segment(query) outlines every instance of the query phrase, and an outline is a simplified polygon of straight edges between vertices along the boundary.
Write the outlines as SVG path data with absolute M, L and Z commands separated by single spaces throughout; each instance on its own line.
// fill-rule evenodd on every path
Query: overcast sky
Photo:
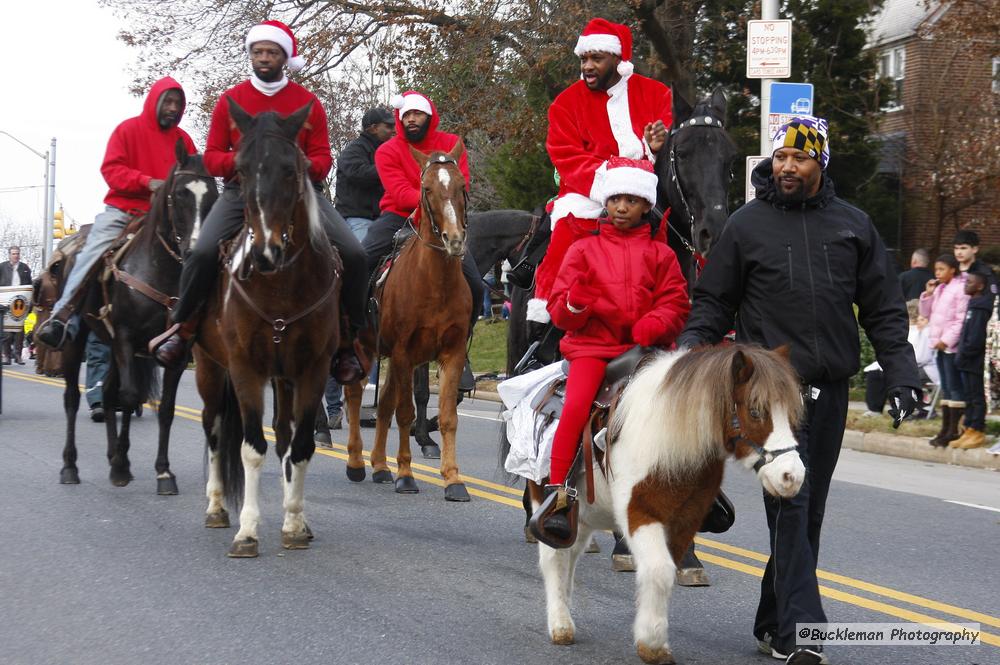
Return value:
M 78 224 L 92 222 L 94 216 L 104 208 L 102 202 L 107 189 L 99 170 L 108 138 L 117 123 L 141 112 L 142 100 L 127 93 L 135 53 L 115 38 L 122 25 L 109 9 L 99 8 L 96 0 L 33 0 L 4 3 L 5 41 L 9 60 L 0 110 L 0 130 L 13 135 L 40 153 L 47 151 L 52 137 L 57 138 L 56 207 L 63 205 L 67 220 L 75 219 Z M 42 188 L 45 170 L 44 161 L 6 136 L 0 134 L 0 216 L 41 230 L 44 202 Z M 10 187 L 38 186 L 21 192 L 9 192 Z M 200 137 L 192 135 L 200 146 Z

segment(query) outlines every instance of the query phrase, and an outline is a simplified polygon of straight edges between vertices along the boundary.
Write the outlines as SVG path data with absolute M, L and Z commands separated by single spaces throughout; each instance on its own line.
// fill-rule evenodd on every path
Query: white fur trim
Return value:
M 289 61 L 293 56 L 293 46 L 292 41 L 288 34 L 279 28 L 271 25 L 258 24 L 254 26 L 248 31 L 245 42 L 245 47 L 248 52 L 253 44 L 260 41 L 270 41 L 279 45 L 284 51 Z
M 398 109 L 400 119 L 407 111 L 415 110 L 420 111 L 433 116 L 433 111 L 428 99 L 422 95 L 417 93 L 412 93 L 407 95 L 394 97 L 392 101 L 393 107 Z
M 621 56 L 622 51 L 622 47 L 620 39 L 617 36 L 609 34 L 593 34 L 585 36 L 581 35 L 574 49 L 574 54 L 579 57 L 588 52 L 603 52 Z
M 632 123 L 628 95 L 628 77 L 624 77 L 607 91 L 609 98 L 606 105 L 610 126 L 614 137 L 618 145 L 618 156 L 634 159 L 643 159 L 645 151 L 642 138 L 636 135 Z
M 617 66 L 617 71 L 622 78 L 627 78 L 633 74 L 634 70 L 634 66 L 632 62 L 622 60 Z
M 655 174 L 641 169 L 629 167 L 617 167 L 607 171 L 602 180 L 602 189 L 601 200 L 605 202 L 613 195 L 626 194 L 641 197 L 655 206 L 658 180 Z
M 299 71 L 305 67 L 306 61 L 300 56 L 295 56 L 288 59 L 286 64 L 289 70 L 295 72 Z
M 551 319 L 546 306 L 548 301 L 537 298 L 532 298 L 527 302 L 526 320 L 541 323 L 548 323 Z
M 602 204 L 586 196 L 575 193 L 568 193 L 555 201 L 550 217 L 553 229 L 557 223 L 571 213 L 577 218 L 590 219 L 598 219 L 603 209 Z

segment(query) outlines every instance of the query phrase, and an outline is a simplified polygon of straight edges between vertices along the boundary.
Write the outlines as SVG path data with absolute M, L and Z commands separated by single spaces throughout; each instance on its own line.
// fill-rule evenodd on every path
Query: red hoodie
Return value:
M 299 145 L 310 162 L 309 171 L 310 179 L 315 182 L 323 181 L 331 170 L 332 160 L 325 110 L 317 97 L 302 86 L 292 81 L 271 97 L 259 92 L 248 79 L 224 92 L 220 97 L 213 112 L 207 139 L 204 160 L 205 166 L 211 175 L 230 180 L 235 177 L 235 154 L 239 146 L 240 134 L 229 114 L 229 105 L 225 98 L 230 97 L 251 116 L 267 111 L 273 111 L 286 117 L 309 103 L 313 103 L 308 117 L 297 138 Z
M 399 112 L 394 110 L 396 135 L 380 146 L 375 153 L 375 164 L 385 192 L 380 202 L 380 210 L 397 214 L 406 218 L 420 206 L 420 166 L 411 154 L 409 148 L 411 144 L 405 137 L 405 131 L 400 119 Z M 448 153 L 457 144 L 459 137 L 453 134 L 436 131 L 439 124 L 439 114 L 433 102 L 428 99 L 433 111 L 429 121 L 429 128 L 423 140 L 412 144 L 414 148 L 426 153 L 437 151 Z M 470 175 L 466 152 L 459 158 L 459 166 L 465 179 L 465 186 L 468 191 L 470 180 Z
M 189 154 L 193 154 L 197 151 L 189 135 L 177 126 L 166 129 L 161 128 L 157 120 L 157 110 L 161 96 L 170 89 L 184 90 L 174 78 L 165 77 L 153 84 L 146 98 L 140 115 L 126 120 L 117 126 L 109 139 L 101 171 L 110 188 L 104 200 L 107 205 L 126 211 L 134 210 L 144 212 L 149 210 L 151 193 L 147 186 L 152 179 L 165 179 L 176 160 L 175 146 L 178 138 L 183 140 Z
M 561 266 L 547 306 L 554 325 L 566 331 L 559 348 L 566 358 L 593 357 L 611 360 L 636 344 L 632 336 L 632 326 L 641 318 L 650 318 L 658 322 L 661 332 L 656 345 L 670 346 L 682 329 L 690 310 L 686 281 L 680 271 L 676 256 L 666 244 L 650 237 L 650 228 L 647 224 L 621 231 L 603 219 L 598 234 L 584 237 L 570 247 Z M 596 302 L 575 314 L 567 308 L 569 290 L 576 282 L 587 282 L 601 293 Z

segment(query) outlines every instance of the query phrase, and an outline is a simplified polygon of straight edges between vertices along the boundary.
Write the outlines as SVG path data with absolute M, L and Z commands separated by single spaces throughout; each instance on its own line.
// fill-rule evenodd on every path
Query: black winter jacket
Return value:
M 380 144 L 375 137 L 363 131 L 360 136 L 347 144 L 338 157 L 336 167 L 336 193 L 335 208 L 344 217 L 360 217 L 375 220 L 380 214 L 379 202 L 385 192 L 375 166 L 374 155 Z
M 908 319 L 898 279 L 881 239 L 867 214 L 836 197 L 832 182 L 825 174 L 818 194 L 803 203 L 785 206 L 777 202 L 770 158 L 757 165 L 751 177 L 757 191 L 756 198 L 731 215 L 717 243 L 713 245 L 705 268 L 694 289 L 692 313 L 677 343 L 688 346 L 718 342 L 735 325 L 737 341 L 773 348 L 789 343 L 792 363 L 804 383 L 843 380 L 857 372 L 860 364 L 859 320 L 872 342 L 888 386 L 921 387 L 913 350 L 907 341 Z M 858 305 L 858 320 L 852 305 Z
M 955 360 L 956 368 L 963 372 L 982 373 L 985 365 L 985 354 L 988 322 L 992 315 L 994 299 L 993 293 L 987 292 L 970 299 L 959 339 Z

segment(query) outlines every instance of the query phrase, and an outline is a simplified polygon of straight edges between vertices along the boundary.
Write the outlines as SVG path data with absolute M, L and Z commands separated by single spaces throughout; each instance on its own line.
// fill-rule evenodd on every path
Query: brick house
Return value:
M 981 236 L 982 252 L 1000 261 L 1000 146 L 968 141 L 970 137 L 982 137 L 984 128 L 996 137 L 1000 128 L 1000 46 L 994 38 L 976 41 L 942 35 L 954 3 L 926 2 L 922 0 L 887 0 L 869 28 L 869 48 L 876 50 L 879 74 L 889 84 L 890 98 L 880 102 L 881 112 L 876 136 L 883 142 L 878 175 L 899 192 L 898 219 L 892 233 L 884 232 L 893 220 L 880 220 L 884 235 L 897 240 L 901 260 L 906 263 L 913 248 L 924 247 L 934 251 L 947 251 L 956 228 L 971 228 Z M 953 188 L 953 183 L 968 184 L 975 182 L 977 186 Z M 970 167 L 981 169 L 979 174 L 965 172 Z

